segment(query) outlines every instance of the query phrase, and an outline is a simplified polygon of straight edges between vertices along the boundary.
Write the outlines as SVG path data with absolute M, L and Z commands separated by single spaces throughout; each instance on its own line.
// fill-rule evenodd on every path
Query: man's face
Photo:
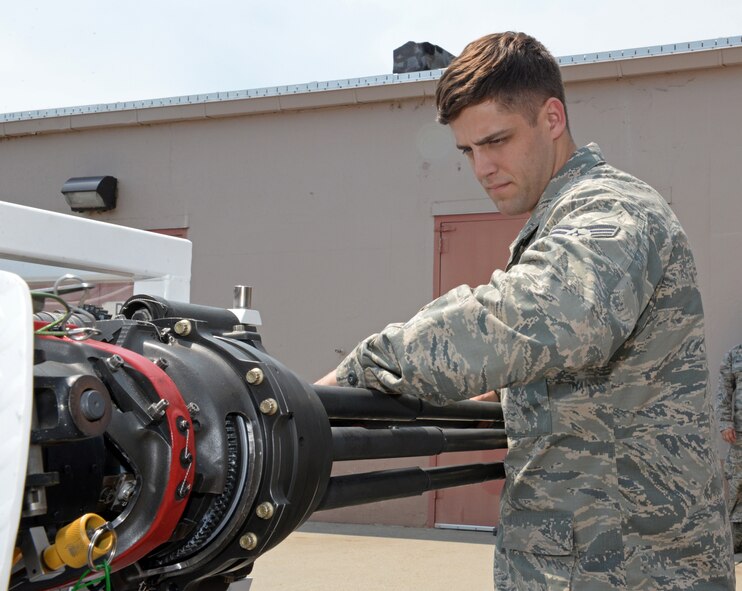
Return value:
M 543 191 L 555 172 L 556 148 L 548 113 L 548 102 L 539 110 L 535 125 L 531 125 L 524 115 L 504 108 L 492 100 L 467 107 L 450 123 L 458 147 L 468 159 L 477 179 L 501 212 L 510 215 L 517 215 L 530 212 L 534 209 Z

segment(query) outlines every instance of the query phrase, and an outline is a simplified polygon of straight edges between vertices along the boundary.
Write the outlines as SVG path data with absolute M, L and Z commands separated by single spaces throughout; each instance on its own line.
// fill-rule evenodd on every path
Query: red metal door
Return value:
M 461 284 L 478 285 L 488 282 L 495 269 L 505 269 L 509 256 L 508 248 L 529 216 L 507 217 L 500 213 L 446 216 L 437 217 L 435 225 L 437 242 L 434 281 L 434 295 L 437 296 Z M 431 495 L 430 525 L 476 526 L 491 527 L 497 524 L 499 517 L 499 497 L 502 487 L 502 481 L 491 481 L 486 483 L 440 490 Z M 443 465 L 501 461 L 505 454 L 504 450 L 478 452 L 461 452 L 445 454 L 431 458 L 432 465 Z

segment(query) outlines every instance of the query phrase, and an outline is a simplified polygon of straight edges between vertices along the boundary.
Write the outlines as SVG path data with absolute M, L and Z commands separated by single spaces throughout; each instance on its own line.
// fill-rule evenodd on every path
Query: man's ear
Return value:
M 564 133 L 567 128 L 567 120 L 566 109 L 563 103 L 558 99 L 554 97 L 550 97 L 545 103 L 543 107 L 551 136 L 553 139 L 557 139 Z

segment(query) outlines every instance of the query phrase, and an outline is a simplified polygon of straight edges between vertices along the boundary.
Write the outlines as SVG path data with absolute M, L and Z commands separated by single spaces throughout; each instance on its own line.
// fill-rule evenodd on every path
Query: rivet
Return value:
M 186 336 L 191 333 L 192 326 L 190 321 L 186 319 L 181 319 L 175 323 L 173 329 L 178 335 L 182 336 Z
M 264 372 L 259 368 L 252 368 L 246 373 L 245 378 L 248 383 L 252 385 L 257 385 L 261 384 L 264 378 Z
M 266 415 L 271 415 L 275 414 L 278 410 L 278 404 L 276 400 L 272 398 L 268 398 L 260 402 L 259 407 L 260 412 Z
M 242 535 L 239 540 L 239 544 L 243 549 L 248 550 L 252 550 L 256 548 L 258 541 L 256 534 L 249 532 Z
M 275 509 L 273 504 L 269 502 L 264 502 L 257 506 L 256 510 L 256 514 L 259 518 L 264 519 L 270 519 L 274 514 Z

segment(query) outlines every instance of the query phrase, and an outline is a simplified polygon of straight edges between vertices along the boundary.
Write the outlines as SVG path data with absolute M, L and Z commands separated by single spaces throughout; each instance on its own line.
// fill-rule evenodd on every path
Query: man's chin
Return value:
M 509 200 L 496 199 L 492 197 L 491 198 L 497 208 L 498 212 L 508 216 L 515 216 L 523 214 L 529 211 L 521 204 L 513 202 Z
M 508 196 L 492 191 L 487 190 L 488 195 L 495 205 L 500 213 L 509 216 L 517 216 L 532 212 L 535 207 L 537 202 L 531 203 L 529 199 L 525 199 L 518 195 L 510 195 Z

